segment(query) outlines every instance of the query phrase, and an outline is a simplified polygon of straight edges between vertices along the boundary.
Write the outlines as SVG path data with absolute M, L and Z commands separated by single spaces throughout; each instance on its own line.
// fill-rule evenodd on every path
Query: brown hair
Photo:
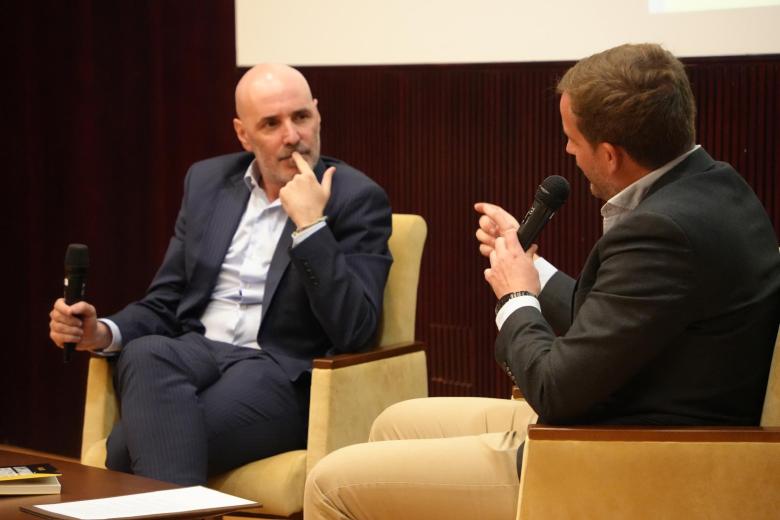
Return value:
M 592 146 L 602 141 L 622 147 L 642 166 L 654 169 L 659 167 L 690 149 L 695 143 L 695 104 L 689 81 L 682 63 L 658 44 L 625 44 L 582 59 L 565 73 L 557 87 L 558 94 L 569 94 L 573 113 L 577 118 L 577 126 Z

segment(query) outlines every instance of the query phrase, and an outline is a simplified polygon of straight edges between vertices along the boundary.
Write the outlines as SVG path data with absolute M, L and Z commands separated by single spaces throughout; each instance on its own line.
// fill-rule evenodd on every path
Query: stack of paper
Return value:
M 251 507 L 258 507 L 257 503 L 200 486 L 151 492 L 109 498 L 49 504 L 21 508 L 22 511 L 46 518 L 85 520 L 108 520 L 152 518 L 202 518 L 208 516 L 214 516 Z

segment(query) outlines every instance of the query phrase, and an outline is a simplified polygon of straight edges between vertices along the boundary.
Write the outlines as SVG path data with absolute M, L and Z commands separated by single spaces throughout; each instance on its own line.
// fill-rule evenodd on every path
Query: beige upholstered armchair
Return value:
M 590 518 L 599 519 L 775 519 L 780 518 L 780 333 L 774 353 L 760 427 L 654 428 L 630 427 L 588 427 L 566 428 L 537 425 L 530 427 L 525 445 L 517 520 Z
M 427 231 L 426 223 L 421 216 L 394 214 L 389 246 L 394 258 L 385 291 L 379 346 L 365 353 L 340 355 L 315 360 L 312 378 L 308 449 L 288 452 L 250 463 L 211 479 L 209 485 L 216 489 L 259 502 L 264 506 L 252 512 L 278 517 L 300 516 L 306 475 L 316 462 L 330 452 L 343 446 L 366 441 L 372 421 L 384 408 L 398 401 L 427 396 L 426 360 L 422 345 L 414 342 L 417 291 L 421 258 Z M 116 401 L 112 384 L 109 364 L 104 358 L 94 357 L 90 360 L 81 457 L 82 464 L 105 468 L 105 440 L 117 417 Z

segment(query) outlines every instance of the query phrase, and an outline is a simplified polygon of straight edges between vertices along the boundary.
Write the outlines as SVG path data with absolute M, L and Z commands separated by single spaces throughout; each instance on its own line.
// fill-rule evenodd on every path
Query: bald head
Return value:
M 267 98 L 280 92 L 293 91 L 312 101 L 311 91 L 307 81 L 299 71 L 287 65 L 281 64 L 259 64 L 248 70 L 242 77 L 238 83 L 235 91 L 236 113 L 239 119 L 244 119 L 246 115 L 256 107 L 262 104 Z
M 299 170 L 292 156 L 293 152 L 298 152 L 312 168 L 318 162 L 320 149 L 320 115 L 306 79 L 300 72 L 286 65 L 278 64 L 262 64 L 249 69 L 238 83 L 235 94 L 236 104 L 236 117 L 233 121 L 235 132 L 244 149 L 255 154 L 257 168 L 262 176 L 261 183 L 271 201 L 279 191 Z

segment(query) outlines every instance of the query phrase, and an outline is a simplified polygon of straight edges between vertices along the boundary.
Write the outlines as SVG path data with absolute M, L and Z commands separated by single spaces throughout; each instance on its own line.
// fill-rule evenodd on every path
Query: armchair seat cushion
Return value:
M 92 443 L 88 446 L 83 446 L 82 449 L 81 463 L 85 465 L 104 469 L 106 468 L 105 463 L 107 454 L 106 445 L 106 438 L 101 439 Z
M 212 488 L 229 494 L 246 498 L 261 503 L 263 507 L 254 511 L 259 513 L 286 516 L 301 511 L 306 474 L 307 450 L 297 450 L 279 454 L 265 459 L 258 460 L 209 479 L 208 486 Z

